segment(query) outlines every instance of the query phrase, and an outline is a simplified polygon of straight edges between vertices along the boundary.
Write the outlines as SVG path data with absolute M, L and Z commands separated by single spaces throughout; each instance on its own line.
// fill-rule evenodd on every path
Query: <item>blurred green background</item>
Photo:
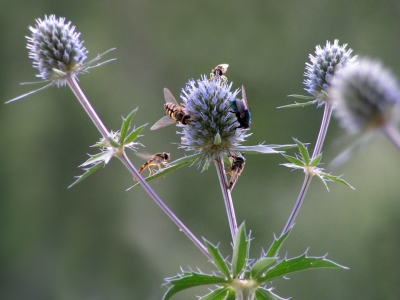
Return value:
M 122 116 L 139 107 L 134 124 L 150 123 L 140 141 L 146 145 L 145 152 L 170 151 L 173 159 L 184 155 L 174 144 L 180 141 L 173 126 L 153 132 L 148 128 L 163 115 L 163 88 L 167 87 L 177 96 L 187 80 L 210 72 L 218 63 L 230 64 L 227 76 L 236 88 L 245 85 L 253 117 L 251 135 L 246 144 L 269 143 L 291 143 L 293 136 L 314 146 L 323 109 L 314 107 L 280 110 L 275 107 L 294 102 L 287 94 L 303 94 L 304 66 L 316 46 L 338 39 L 353 49 L 355 54 L 378 58 L 396 74 L 400 74 L 399 58 L 400 40 L 400 2 L 396 0 L 282 1 L 53 1 L 3 0 L 0 15 L 0 98 L 3 102 L 31 90 L 37 86 L 19 86 L 20 82 L 34 81 L 37 73 L 28 57 L 25 38 L 36 19 L 51 14 L 64 17 L 75 25 L 89 52 L 89 59 L 113 47 L 117 48 L 107 58 L 116 57 L 116 61 L 79 76 L 81 87 L 109 129 L 119 129 Z M 163 279 L 190 267 L 210 271 L 213 267 L 140 188 L 125 191 L 132 183 L 132 177 L 117 159 L 72 189 L 66 188 L 82 171 L 77 167 L 96 149 L 88 148 L 101 137 L 68 88 L 51 88 L 9 105 L 2 105 L 0 111 L 2 150 L 1 158 L 0 219 L 0 299 L 160 299 L 167 288 L 161 286 Z M 301 255 L 307 248 L 310 255 L 319 256 L 329 252 L 328 258 L 351 268 L 347 270 L 319 270 L 300 273 L 274 282 L 276 294 L 295 299 L 400 299 L 399 271 L 400 219 L 399 153 L 387 139 L 380 137 L 335 172 L 356 187 L 356 192 L 338 184 L 331 184 L 329 193 L 316 179 L 312 184 L 295 226 L 280 254 L 291 257 Z M 262 248 L 269 248 L 274 233 L 279 234 L 286 222 L 304 178 L 300 171 L 292 172 L 278 164 L 286 162 L 278 155 L 248 155 L 245 169 L 233 192 L 238 222 L 246 221 L 247 229 L 252 231 L 251 257 L 259 257 Z M 170 207 L 197 236 L 218 244 L 225 256 L 231 255 L 230 235 L 216 174 L 213 168 L 203 173 L 193 167 L 181 169 L 151 184 Z M 350 141 L 333 118 L 323 150 L 326 166 Z M 174 299 L 192 299 L 207 292 L 205 287 L 178 294 Z M 144 162 L 130 152 L 133 163 L 138 167 Z

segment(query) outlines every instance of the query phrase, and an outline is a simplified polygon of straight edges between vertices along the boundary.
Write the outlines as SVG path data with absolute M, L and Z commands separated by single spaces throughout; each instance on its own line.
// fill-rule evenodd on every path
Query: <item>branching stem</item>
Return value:
M 167 206 L 148 184 L 145 180 L 132 164 L 124 151 L 118 157 L 120 160 L 126 167 L 132 175 L 134 177 L 135 177 L 144 189 L 149 195 L 170 219 L 178 226 L 179 230 L 183 232 L 199 249 L 208 259 L 212 259 L 208 252 L 206 248 L 191 232 Z M 109 133 L 108 131 L 83 93 L 74 77 L 68 74 L 66 77 L 67 82 L 69 86 L 88 115 L 105 140 L 109 142 Z
M 320 129 L 314 150 L 311 159 L 315 158 L 315 157 L 321 153 L 322 148 L 326 135 L 333 109 L 333 105 L 332 101 L 328 98 L 325 103 L 323 116 Z M 282 235 L 284 234 L 292 227 L 303 202 L 309 186 L 313 177 L 306 173 L 305 176 L 302 187 L 299 194 L 295 204 L 290 215 L 286 224 L 281 234 Z

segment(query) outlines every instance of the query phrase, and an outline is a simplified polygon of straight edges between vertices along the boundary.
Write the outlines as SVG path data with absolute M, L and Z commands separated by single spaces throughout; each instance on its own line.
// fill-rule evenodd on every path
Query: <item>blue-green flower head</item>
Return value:
M 28 43 L 27 47 L 29 51 L 29 56 L 33 61 L 33 67 L 38 69 L 40 73 L 37 77 L 47 80 L 54 81 L 58 86 L 62 86 L 66 84 L 64 77 L 67 73 L 75 76 L 84 70 L 84 61 L 88 52 L 79 39 L 80 33 L 75 33 L 75 27 L 71 26 L 71 22 L 65 23 L 65 18 L 58 18 L 55 15 L 45 16 L 44 20 L 36 19 L 36 26 L 29 28 L 32 33 L 31 37 L 27 37 Z
M 204 153 L 203 161 L 207 163 L 217 155 L 224 153 L 228 155 L 251 134 L 246 134 L 246 130 L 240 128 L 236 117 L 231 107 L 231 101 L 235 99 L 240 90 L 231 91 L 232 83 L 223 82 L 219 79 L 208 80 L 206 76 L 202 76 L 198 81 L 190 80 L 182 91 L 181 97 L 183 100 L 186 114 L 191 115 L 191 122 L 187 125 L 179 125 L 183 128 L 181 140 L 181 147 L 187 150 L 193 150 L 197 153 Z
M 335 115 L 338 118 L 341 125 L 349 133 L 354 134 L 365 130 L 378 129 L 390 122 L 395 124 L 400 121 L 400 88 L 396 77 L 387 69 L 382 66 L 379 62 L 364 58 L 362 58 L 357 65 L 345 67 L 332 82 L 329 92 L 332 99 L 336 104 Z
M 346 49 L 347 44 L 339 45 L 339 40 L 335 40 L 332 45 L 328 40 L 324 47 L 316 46 L 315 55 L 309 55 L 310 62 L 306 64 L 306 70 L 304 74 L 306 78 L 304 81 L 306 91 L 317 98 L 318 101 L 323 101 L 327 99 L 327 90 L 330 85 L 332 80 L 336 73 L 338 73 L 341 68 L 348 64 L 352 64 L 356 58 L 356 56 L 351 57 L 352 49 Z

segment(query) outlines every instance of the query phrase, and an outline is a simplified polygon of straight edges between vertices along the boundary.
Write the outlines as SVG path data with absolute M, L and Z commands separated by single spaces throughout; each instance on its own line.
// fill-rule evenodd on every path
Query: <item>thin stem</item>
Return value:
M 221 155 L 220 155 L 216 157 L 214 161 L 216 168 L 221 189 L 224 200 L 225 205 L 229 224 L 232 237 L 233 242 L 234 241 L 238 230 L 234 208 L 232 199 L 231 195 L 231 191 L 228 187 L 228 183 Z
M 321 152 L 322 148 L 326 135 L 331 117 L 333 109 L 333 105 L 332 101 L 328 98 L 325 103 L 324 110 L 323 118 L 321 124 L 320 130 L 318 136 L 312 156 L 312 159 L 319 155 Z
M 98 116 L 88 100 L 87 99 L 77 82 L 74 76 L 69 75 L 66 75 L 66 80 L 69 86 L 88 115 L 91 119 L 94 124 L 101 134 L 103 138 L 107 141 L 109 141 L 109 133 L 99 117 Z
M 133 176 L 137 179 L 144 189 L 149 195 L 170 219 L 178 226 L 179 230 L 184 232 L 185 234 L 199 249 L 209 260 L 211 257 L 208 253 L 207 249 L 173 213 L 142 177 L 141 175 L 132 164 L 128 158 L 125 152 L 118 156 L 121 161 L 126 167 Z M 66 79 L 68 84 L 86 112 L 89 116 L 105 140 L 109 141 L 109 133 L 108 131 L 92 107 L 80 88 L 77 82 L 73 76 L 67 75 Z
M 138 181 L 144 189 L 162 210 L 178 227 L 180 231 L 182 231 L 199 249 L 208 259 L 212 259 L 208 252 L 206 248 L 193 234 L 166 205 L 159 196 L 158 196 L 132 164 L 124 152 L 122 156 L 118 157 L 121 161 L 127 168 L 130 172 Z
M 382 127 L 383 131 L 393 144 L 400 150 L 400 136 L 399 132 L 395 129 L 393 125 L 390 124 L 386 124 L 383 128 Z
M 320 129 L 315 146 L 311 160 L 317 156 L 321 153 L 322 148 L 326 135 L 332 113 L 333 107 L 333 103 L 328 98 L 325 103 L 323 116 Z M 287 232 L 292 226 L 305 198 L 307 191 L 313 177 L 306 173 L 305 176 L 302 187 L 299 194 L 291 213 L 281 235 Z
M 302 187 L 299 194 L 295 204 L 290 215 L 284 228 L 281 234 L 282 235 L 284 234 L 291 228 L 298 213 L 302 204 L 306 194 L 309 186 L 313 177 L 308 174 L 305 174 L 305 176 Z

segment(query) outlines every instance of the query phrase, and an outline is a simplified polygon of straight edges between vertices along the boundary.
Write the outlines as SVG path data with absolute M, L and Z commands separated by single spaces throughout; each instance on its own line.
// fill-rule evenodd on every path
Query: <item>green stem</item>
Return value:
M 315 146 L 311 159 L 315 158 L 315 157 L 321 153 L 322 148 L 326 135 L 331 117 L 333 109 L 333 103 L 328 98 L 325 103 L 323 116 L 320 129 Z M 281 234 L 282 235 L 286 233 L 293 225 L 295 220 L 304 200 L 312 179 L 312 176 L 306 173 L 305 176 L 302 187 L 299 194 L 295 204 L 290 215 L 286 224 Z
M 222 156 L 218 155 L 214 160 L 216 168 L 221 189 L 222 195 L 223 196 L 227 214 L 228 218 L 229 225 L 232 237 L 232 241 L 234 241 L 238 230 L 234 208 L 232 199 L 231 195 L 231 191 L 228 187 L 228 182 L 222 160 Z
M 208 259 L 212 259 L 206 248 L 191 232 L 179 219 L 166 205 L 162 200 L 154 191 L 145 180 L 132 164 L 124 152 L 118 157 L 120 160 L 134 177 L 135 177 L 144 189 L 149 195 L 170 219 L 178 226 L 179 230 L 185 233 L 185 234 L 199 249 Z M 105 140 L 109 141 L 109 133 L 108 131 L 83 93 L 74 77 L 67 74 L 66 79 L 69 86 L 88 115 Z

